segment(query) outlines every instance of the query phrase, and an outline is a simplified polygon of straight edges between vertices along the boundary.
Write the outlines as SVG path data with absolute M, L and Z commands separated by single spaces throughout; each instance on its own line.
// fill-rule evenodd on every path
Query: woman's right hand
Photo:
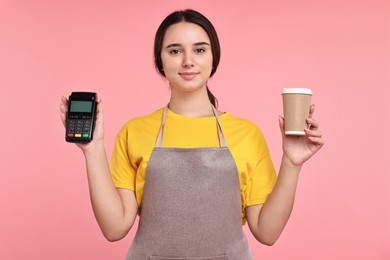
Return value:
M 96 119 L 93 135 L 93 139 L 91 142 L 87 143 L 76 143 L 76 144 L 83 152 L 89 149 L 99 142 L 103 142 L 104 138 L 104 129 L 103 108 L 102 103 L 103 102 L 99 101 L 97 106 L 97 110 Z M 62 95 L 61 99 L 60 110 L 60 114 L 61 120 L 64 126 L 65 128 L 66 126 L 66 116 L 68 109 L 68 99 Z
M 125 189 L 116 188 L 112 180 L 108 161 L 104 145 L 103 124 L 103 112 L 102 101 L 98 102 L 95 126 L 92 141 L 88 143 L 75 143 L 83 151 L 85 158 L 92 207 L 98 223 L 105 237 L 110 241 L 115 241 L 123 238 L 129 231 L 133 225 L 137 215 L 138 209 L 138 205 L 134 191 Z M 68 110 L 68 98 L 61 96 L 60 115 L 63 124 L 66 126 L 66 114 Z

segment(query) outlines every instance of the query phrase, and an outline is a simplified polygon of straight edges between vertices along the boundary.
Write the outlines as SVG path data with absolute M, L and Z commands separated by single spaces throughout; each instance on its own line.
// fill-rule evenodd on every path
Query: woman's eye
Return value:
M 175 55 L 180 53 L 180 50 L 176 49 L 173 49 L 169 51 L 170 54 Z
M 202 53 L 206 51 L 204 48 L 198 48 L 194 51 L 197 53 Z

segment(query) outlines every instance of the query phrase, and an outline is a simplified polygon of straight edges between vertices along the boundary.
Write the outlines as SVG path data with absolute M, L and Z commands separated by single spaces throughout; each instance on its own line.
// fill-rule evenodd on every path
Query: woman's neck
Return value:
M 211 103 L 209 99 L 206 91 L 202 92 L 196 93 L 171 93 L 171 98 L 169 104 L 169 109 L 178 114 L 190 117 L 207 117 L 214 116 Z

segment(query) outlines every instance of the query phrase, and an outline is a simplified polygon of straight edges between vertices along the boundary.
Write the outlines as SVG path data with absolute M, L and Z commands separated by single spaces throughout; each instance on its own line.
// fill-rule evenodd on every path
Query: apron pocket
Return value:
M 150 260 L 228 260 L 228 259 L 227 255 L 221 255 L 219 256 L 199 257 L 170 257 L 154 256 L 150 256 Z

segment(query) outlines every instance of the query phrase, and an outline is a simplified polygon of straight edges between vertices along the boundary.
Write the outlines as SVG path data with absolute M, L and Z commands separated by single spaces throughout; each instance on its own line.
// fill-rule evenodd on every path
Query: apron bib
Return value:
M 227 146 L 220 124 L 218 114 L 213 106 L 213 110 L 216 119 L 220 143 L 220 147 L 195 148 L 163 148 L 162 144 L 165 121 L 168 107 L 166 107 L 163 114 L 162 122 L 156 145 L 149 159 L 147 170 L 138 229 L 126 258 L 128 260 L 248 260 L 252 259 L 251 253 L 245 235 L 242 230 L 240 186 L 236 164 Z

